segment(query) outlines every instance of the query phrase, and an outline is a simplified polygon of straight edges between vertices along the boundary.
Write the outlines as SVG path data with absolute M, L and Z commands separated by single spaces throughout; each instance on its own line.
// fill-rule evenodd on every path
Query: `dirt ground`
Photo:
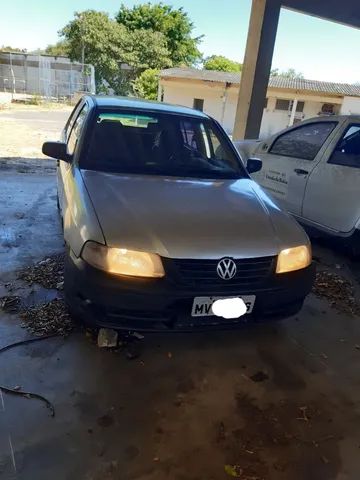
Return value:
M 59 105 L 55 104 L 50 107 L 34 106 L 28 106 L 12 104 L 9 108 L 0 110 L 0 157 L 11 158 L 17 157 L 30 158 L 45 158 L 41 151 L 41 146 L 44 141 L 52 139 L 58 140 L 54 135 L 58 135 L 61 127 L 65 124 L 66 120 L 73 108 L 66 105 Z
M 203 333 L 149 335 L 113 350 L 99 349 L 89 333 L 77 330 L 66 338 L 58 337 L 0 352 L 0 385 L 43 395 L 54 405 L 56 416 L 52 417 L 42 400 L 0 392 L 0 478 L 22 480 L 222 480 L 233 478 L 245 480 L 358 480 L 360 476 L 360 320 L 355 307 L 359 297 L 360 266 L 326 242 L 314 244 L 314 257 L 319 271 L 326 272 L 319 280 L 317 294 L 322 293 L 329 275 L 336 280 L 328 297 L 310 294 L 300 314 L 281 323 L 244 326 L 236 331 Z M 37 307 L 62 296 L 60 271 L 48 272 L 45 288 L 37 277 L 18 276 L 21 269 L 45 259 L 45 265 L 51 265 L 50 257 L 63 251 L 61 230 L 56 211 L 56 182 L 54 162 L 38 160 L 41 140 L 59 133 L 68 113 L 56 113 L 21 109 L 0 114 L 0 284 L 0 296 L 16 296 L 27 307 Z M 6 309 L 3 304 L 0 314 L 0 347 L 32 337 L 17 309 Z M 16 140 L 19 131 L 28 134 L 26 147 L 33 148 L 34 157 L 18 158 L 25 142 Z M 350 304 L 343 296 L 354 296 Z M 3 147 L 4 131 L 8 137 Z

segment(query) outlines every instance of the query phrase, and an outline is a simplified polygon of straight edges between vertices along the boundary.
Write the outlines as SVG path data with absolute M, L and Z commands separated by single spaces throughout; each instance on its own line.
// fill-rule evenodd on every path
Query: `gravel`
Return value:
M 22 326 L 27 329 L 33 334 L 37 336 L 56 334 L 66 336 L 75 328 L 65 303 L 63 299 L 55 299 L 50 302 L 26 309 L 19 315 L 23 321 Z
M 353 315 L 360 315 L 360 306 L 355 297 L 354 288 L 351 282 L 343 277 L 335 273 L 327 271 L 321 271 L 316 273 L 316 279 L 313 288 L 313 292 L 317 297 L 326 298 L 331 306 L 341 312 Z
M 45 288 L 50 289 L 62 289 L 63 285 L 64 263 L 65 254 L 61 253 L 56 255 L 50 256 L 36 264 L 26 268 L 20 272 L 18 278 L 25 281 L 31 285 L 35 283 L 39 284 Z
M 10 313 L 17 313 L 20 309 L 21 304 L 21 300 L 20 297 L 16 296 L 5 296 L 0 298 L 0 308 L 2 308 L 5 312 Z

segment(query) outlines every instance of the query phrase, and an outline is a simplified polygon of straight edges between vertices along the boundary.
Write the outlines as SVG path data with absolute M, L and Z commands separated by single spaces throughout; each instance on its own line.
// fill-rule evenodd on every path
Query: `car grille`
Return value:
M 232 279 L 226 280 L 219 277 L 217 273 L 217 267 L 219 260 L 206 260 L 178 259 L 174 260 L 175 265 L 181 281 L 189 286 L 196 286 L 198 290 L 208 290 L 211 285 L 218 290 L 227 290 L 240 287 L 246 289 L 256 287 L 261 287 L 264 283 L 275 270 L 275 256 L 270 257 L 262 257 L 246 259 L 233 259 L 236 264 L 237 270 L 236 274 Z

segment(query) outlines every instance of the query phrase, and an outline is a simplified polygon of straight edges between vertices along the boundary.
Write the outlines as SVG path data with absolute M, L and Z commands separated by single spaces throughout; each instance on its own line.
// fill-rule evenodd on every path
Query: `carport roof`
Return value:
M 279 76 L 271 76 L 268 87 L 273 88 L 297 90 L 305 90 L 313 92 L 344 96 L 353 96 L 360 97 L 360 85 L 347 84 L 304 79 L 295 79 Z M 210 70 L 201 70 L 189 68 L 170 68 L 160 72 L 160 78 L 175 78 L 193 80 L 199 80 L 211 82 L 225 83 L 240 84 L 240 73 L 214 71 Z
M 281 0 L 281 5 L 286 8 L 291 9 L 306 14 L 314 16 L 331 21 L 337 22 L 346 25 L 357 28 L 360 28 L 360 17 L 359 0 Z

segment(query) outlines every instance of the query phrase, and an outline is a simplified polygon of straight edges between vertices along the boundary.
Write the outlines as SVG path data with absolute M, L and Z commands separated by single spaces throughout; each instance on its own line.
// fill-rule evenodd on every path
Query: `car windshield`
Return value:
M 141 111 L 108 110 L 99 112 L 93 126 L 89 146 L 80 163 L 81 168 L 115 173 L 175 176 L 196 178 L 227 179 L 242 178 L 247 176 L 239 160 L 231 147 L 230 141 L 211 119 L 181 115 Z

